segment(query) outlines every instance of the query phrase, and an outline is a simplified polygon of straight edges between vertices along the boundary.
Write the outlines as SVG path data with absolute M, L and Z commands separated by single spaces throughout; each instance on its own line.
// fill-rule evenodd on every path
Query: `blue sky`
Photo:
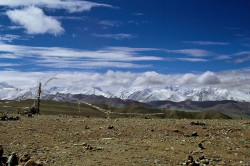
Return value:
M 181 0 L 95 0 L 91 1 L 69 0 L 0 0 L 0 65 L 1 81 L 5 81 L 7 75 L 10 80 L 17 75 L 29 76 L 37 74 L 66 73 L 83 72 L 87 73 L 106 74 L 110 71 L 126 73 L 144 73 L 151 72 L 164 75 L 189 74 L 203 74 L 207 72 L 215 73 L 222 73 L 228 71 L 249 71 L 250 57 L 250 0 L 191 0 L 187 1 Z

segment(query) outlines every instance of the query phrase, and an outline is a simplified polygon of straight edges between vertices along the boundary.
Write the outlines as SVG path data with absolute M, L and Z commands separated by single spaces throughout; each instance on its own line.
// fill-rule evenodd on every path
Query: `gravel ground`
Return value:
M 192 156 L 196 161 L 200 158 L 199 163 L 206 163 L 206 165 L 233 165 L 237 166 L 242 165 L 250 165 L 250 120 L 199 120 L 206 125 L 191 125 L 190 122 L 195 121 L 185 119 L 181 120 L 159 119 L 141 119 L 137 118 L 127 119 L 123 118 L 117 119 L 109 119 L 78 117 L 39 115 L 32 118 L 23 116 L 17 121 L 0 121 L 0 144 L 4 149 L 4 156 L 8 156 L 11 152 L 16 152 L 20 159 L 24 154 L 29 154 L 32 160 L 41 162 L 45 165 L 65 166 L 70 165 L 78 166 L 86 165 L 90 166 L 103 165 L 125 165 L 184 165 L 187 161 L 188 156 Z

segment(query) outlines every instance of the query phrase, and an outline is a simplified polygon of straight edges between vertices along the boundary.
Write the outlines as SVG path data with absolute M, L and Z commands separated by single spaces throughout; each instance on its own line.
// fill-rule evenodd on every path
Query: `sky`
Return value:
M 250 76 L 250 0 L 244 0 L 143 0 L 94 0 L 88 1 L 72 0 L 0 0 L 0 82 L 7 82 L 12 85 L 25 88 L 31 87 L 38 82 L 54 77 L 59 78 L 55 83 L 67 86 L 82 86 L 86 85 L 97 86 L 115 86 L 143 85 L 147 86 L 176 84 L 177 85 L 209 86 L 216 85 L 224 87 L 242 87 L 249 88 Z

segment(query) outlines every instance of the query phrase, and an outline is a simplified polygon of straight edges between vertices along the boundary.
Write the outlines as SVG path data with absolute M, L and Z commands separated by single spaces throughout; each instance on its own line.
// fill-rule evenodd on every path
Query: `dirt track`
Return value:
M 250 165 L 250 121 L 230 120 L 202 120 L 205 126 L 190 125 L 191 120 L 148 119 L 105 119 L 64 117 L 54 116 L 42 115 L 31 118 L 23 117 L 18 121 L 0 121 L 0 145 L 3 145 L 5 157 L 12 152 L 16 152 L 19 156 L 28 153 L 34 161 L 40 161 L 48 165 L 72 165 L 76 166 L 87 165 L 176 165 L 186 162 L 189 155 L 193 156 L 195 160 L 202 156 L 212 165 Z M 200 149 L 198 145 L 200 142 L 205 149 Z M 192 132 L 197 132 L 198 136 L 192 136 Z

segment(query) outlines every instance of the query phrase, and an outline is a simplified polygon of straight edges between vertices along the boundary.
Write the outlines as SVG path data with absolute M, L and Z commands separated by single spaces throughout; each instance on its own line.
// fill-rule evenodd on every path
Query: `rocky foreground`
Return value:
M 78 117 L 40 115 L 32 118 L 21 116 L 19 121 L 0 121 L 0 145 L 2 145 L 4 150 L 4 156 L 8 157 L 11 153 L 15 152 L 20 159 L 29 156 L 34 161 L 43 165 L 53 165 L 57 166 L 68 165 L 80 166 L 85 165 L 124 165 L 207 165 L 237 165 L 250 165 L 250 121 L 240 120 L 203 120 L 198 123 L 190 123 L 197 121 L 191 120 L 149 119 L 122 119 L 109 119 Z M 24 165 L 24 162 L 18 165 Z

